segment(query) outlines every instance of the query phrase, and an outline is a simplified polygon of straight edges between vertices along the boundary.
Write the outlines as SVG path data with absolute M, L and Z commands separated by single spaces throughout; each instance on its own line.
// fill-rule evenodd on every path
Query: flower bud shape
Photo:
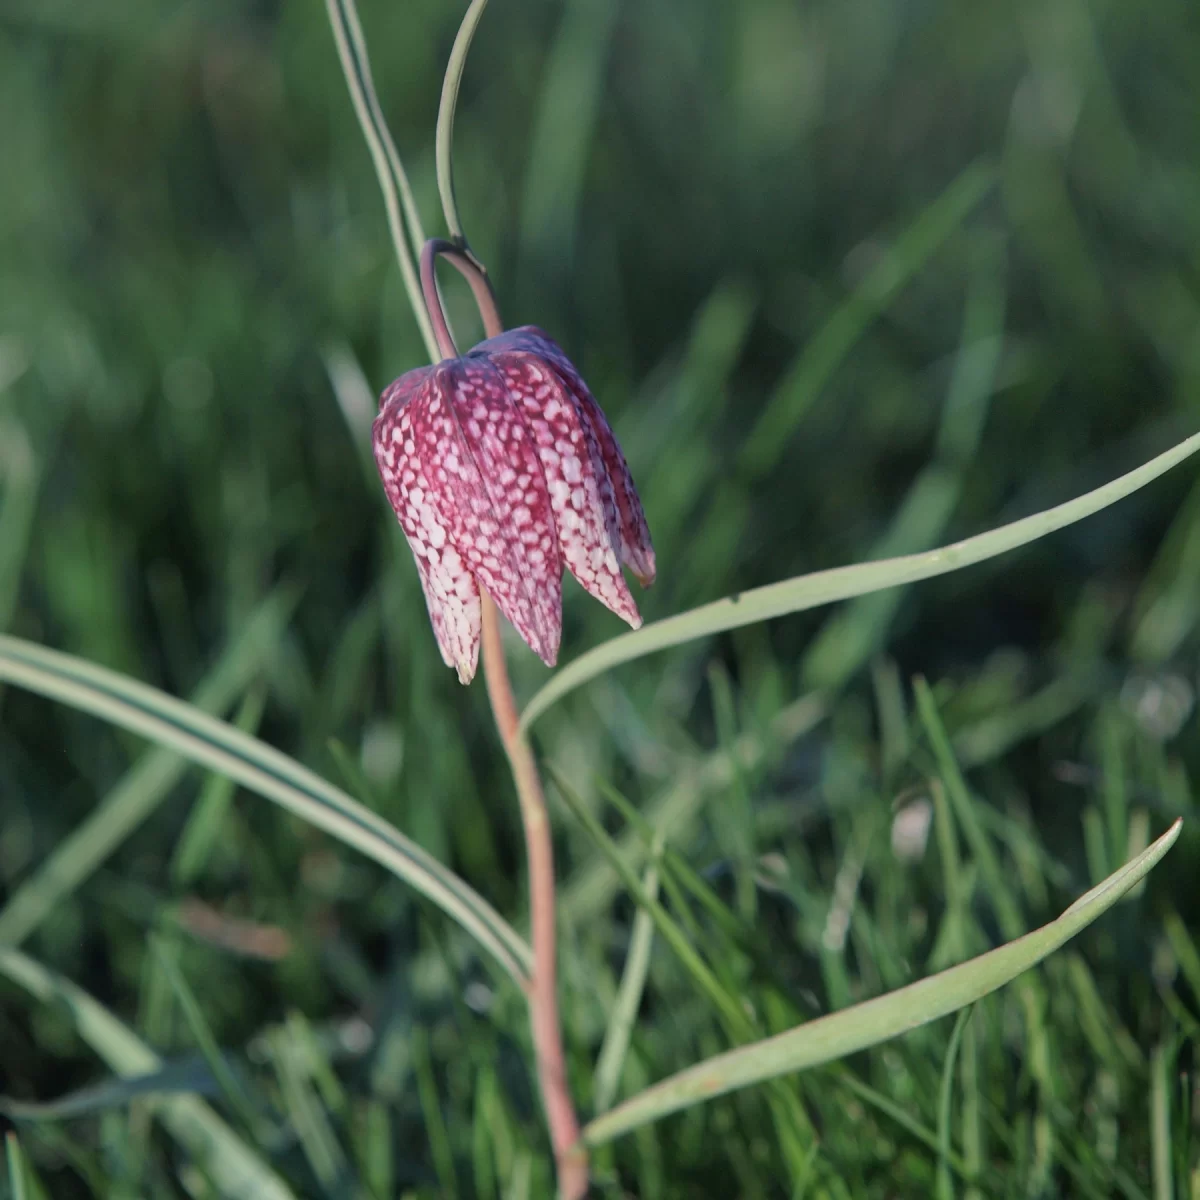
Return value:
M 568 568 L 585 590 L 637 629 L 642 622 L 620 566 L 625 564 L 645 587 L 655 580 L 655 557 L 643 510 L 624 457 L 603 412 L 559 346 L 541 330 L 528 325 L 485 340 L 464 355 L 406 373 L 384 390 L 373 430 L 374 453 L 385 491 L 413 552 L 442 659 L 468 684 L 476 670 L 481 637 L 481 585 L 529 646 L 549 667 L 556 663 L 562 631 L 561 569 Z

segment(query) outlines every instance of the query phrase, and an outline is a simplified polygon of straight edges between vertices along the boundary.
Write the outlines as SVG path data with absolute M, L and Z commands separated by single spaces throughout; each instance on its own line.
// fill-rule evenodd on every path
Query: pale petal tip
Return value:
M 455 665 L 459 681 L 463 685 L 469 685 L 472 681 L 475 671 L 475 663 L 465 659 L 461 659 Z

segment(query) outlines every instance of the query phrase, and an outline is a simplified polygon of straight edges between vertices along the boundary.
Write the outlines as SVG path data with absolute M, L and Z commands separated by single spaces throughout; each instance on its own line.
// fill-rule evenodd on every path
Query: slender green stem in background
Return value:
M 414 259 L 425 239 L 408 179 L 381 111 L 371 76 L 365 43 L 354 0 L 327 0 L 328 15 L 352 101 L 373 160 L 383 197 L 393 244 L 407 294 L 430 359 L 437 360 L 437 346 L 428 313 L 422 303 Z M 409 225 L 406 238 L 405 217 Z
M 706 604 L 607 641 L 561 669 L 533 696 L 522 713 L 521 726 L 524 731 L 556 701 L 591 679 L 623 663 L 692 640 L 842 600 L 946 574 L 983 561 L 1029 543 L 1087 517 L 1129 495 L 1200 450 L 1199 433 L 1130 472 L 1078 498 L 989 531 L 931 551 L 821 571 L 778 582 Z
M 436 129 L 436 167 L 438 188 L 448 231 L 451 237 L 460 248 L 467 250 L 467 243 L 458 213 L 453 178 L 452 150 L 453 130 L 458 94 L 468 51 L 488 0 L 472 0 L 454 42 L 444 77 Z M 471 255 L 477 266 L 483 266 Z

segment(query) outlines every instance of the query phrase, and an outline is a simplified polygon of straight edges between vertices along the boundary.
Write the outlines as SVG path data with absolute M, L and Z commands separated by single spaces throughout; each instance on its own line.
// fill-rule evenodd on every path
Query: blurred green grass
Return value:
M 489 8 L 468 64 L 455 141 L 460 209 L 512 323 L 541 323 L 571 352 L 617 426 L 648 510 L 663 570 L 642 608 L 649 619 L 788 575 L 964 536 L 1084 491 L 1195 430 L 1200 409 L 1200 29 L 1186 0 L 963 6 L 859 0 L 638 5 L 571 0 Z M 278 582 L 300 589 L 294 615 L 263 667 L 260 735 L 346 787 L 469 879 L 505 914 L 522 911 L 522 864 L 510 787 L 480 689 L 462 690 L 437 657 L 412 565 L 363 460 L 360 372 L 372 394 L 422 356 L 321 5 L 114 2 L 99 8 L 9 0 L 0 13 L 0 627 L 191 695 Z M 540 749 L 618 832 L 597 780 L 611 781 L 647 816 L 737 915 L 732 924 L 697 906 L 691 934 L 771 1030 L 894 987 L 1041 922 L 1178 815 L 1195 817 L 1199 492 L 1186 466 L 1116 508 L 1012 556 L 835 613 L 812 612 L 628 665 L 571 697 L 538 724 Z M 293 819 L 235 796 L 198 864 L 171 869 L 193 805 L 213 806 L 212 784 L 190 771 L 106 863 L 45 916 L 26 948 L 109 1007 L 170 1063 L 196 1062 L 196 1031 L 146 939 L 162 936 L 214 1039 L 247 1076 L 266 1125 L 250 1130 L 217 1088 L 208 1096 L 301 1195 L 545 1195 L 549 1179 L 520 1000 L 423 901 Z M 948 1061 L 948 1021 L 795 1084 L 821 1138 L 806 1192 L 789 1172 L 763 1094 L 738 1094 L 616 1143 L 596 1160 L 601 1195 L 1196 1195 L 1200 1184 L 1196 835 L 1191 825 L 1139 897 L 1022 985 L 978 1005 Z M 138 740 L 30 696 L 0 693 L 0 888 L 7 899 L 119 782 L 144 749 Z M 25 1156 L 52 1196 L 211 1194 L 137 1100 L 108 1096 L 99 1115 L 18 1124 Z M 581 1104 L 617 993 L 634 914 L 593 844 L 561 813 L 566 1033 Z M 457 6 L 363 4 L 376 82 L 431 231 L 437 229 L 432 128 Z M 687 974 L 656 939 L 618 1096 L 728 1045 Z M 102 1076 L 63 1011 L 0 990 L 0 1094 L 46 1102 Z M 979 845 L 957 847 L 942 818 L 944 771 L 910 709 L 908 676 L 928 675 L 1012 897 L 1002 917 Z M 996 179 L 896 281 L 889 265 L 966 169 L 984 162 Z M 564 660 L 618 631 L 618 623 L 567 585 Z M 932 816 L 929 851 L 910 863 L 888 838 L 897 802 Z M 217 942 L 195 904 L 270 934 L 282 957 Z M 526 696 L 546 675 L 523 653 L 513 671 Z M 468 300 L 450 292 L 457 327 L 473 329 Z

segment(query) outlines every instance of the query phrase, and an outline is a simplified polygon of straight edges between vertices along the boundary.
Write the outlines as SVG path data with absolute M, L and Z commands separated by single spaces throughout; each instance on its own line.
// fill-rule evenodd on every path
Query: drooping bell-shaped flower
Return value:
M 555 665 L 562 629 L 561 577 L 564 565 L 589 593 L 637 629 L 642 621 L 620 568 L 623 562 L 645 586 L 654 581 L 655 557 L 642 508 L 624 457 L 603 412 L 559 346 L 541 330 L 527 326 L 490 338 L 462 356 L 406 373 L 384 391 L 374 429 L 374 453 L 386 492 L 413 552 L 442 658 L 468 683 L 476 670 L 481 636 L 480 585 L 546 665 Z

